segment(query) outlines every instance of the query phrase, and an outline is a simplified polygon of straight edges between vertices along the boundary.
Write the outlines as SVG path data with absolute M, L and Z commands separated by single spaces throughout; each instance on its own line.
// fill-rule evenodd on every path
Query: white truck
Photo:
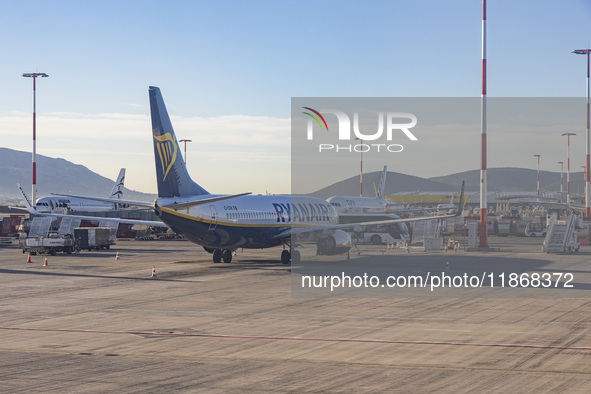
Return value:
M 68 254 L 79 251 L 78 243 L 69 234 L 63 235 L 54 235 L 52 234 L 47 237 L 36 237 L 24 239 L 21 245 L 23 253 L 30 253 L 31 255 L 42 254 L 46 254 L 55 255 L 60 252 Z

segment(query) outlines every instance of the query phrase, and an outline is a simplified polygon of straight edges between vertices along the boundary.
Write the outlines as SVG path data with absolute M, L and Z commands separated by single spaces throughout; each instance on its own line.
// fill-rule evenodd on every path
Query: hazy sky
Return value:
M 187 147 L 189 172 L 208 191 L 226 193 L 249 191 L 283 193 L 290 191 L 290 97 L 480 97 L 481 22 L 481 0 L 356 1 L 26 1 L 1 0 L 0 5 L 0 34 L 4 58 L 0 65 L 0 125 L 1 147 L 31 151 L 32 80 L 20 76 L 26 72 L 47 72 L 51 77 L 38 80 L 38 154 L 67 159 L 113 179 L 121 167 L 127 167 L 126 186 L 140 191 L 156 192 L 148 98 L 148 85 L 160 86 L 178 137 L 194 140 Z M 581 97 L 585 95 L 585 58 L 569 52 L 588 47 L 591 40 L 591 3 L 587 0 L 488 0 L 488 96 L 549 97 Z M 535 168 L 534 152 L 542 155 L 542 170 L 559 171 L 556 161 L 564 160 L 566 144 L 559 134 L 567 130 L 544 131 L 518 154 L 489 150 L 489 166 L 513 166 Z M 479 168 L 479 160 L 446 160 L 444 149 L 439 157 L 433 157 L 437 164 L 424 160 L 412 160 L 412 167 L 388 169 L 426 177 Z M 573 169 L 584 163 L 584 112 L 573 143 L 572 157 Z M 378 161 L 365 163 L 365 171 L 380 171 L 384 164 Z M 468 139 L 453 142 L 471 151 L 480 149 Z

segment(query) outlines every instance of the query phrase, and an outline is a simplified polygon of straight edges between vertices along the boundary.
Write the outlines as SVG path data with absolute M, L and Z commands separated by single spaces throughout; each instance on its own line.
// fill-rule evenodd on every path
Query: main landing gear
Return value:
M 227 263 L 231 263 L 232 259 L 233 251 L 230 249 L 221 249 L 205 247 L 204 248 L 207 252 L 211 253 L 213 258 L 213 262 L 217 264 L 222 262 Z M 298 263 L 300 262 L 300 251 L 291 248 L 289 249 L 284 249 L 281 254 L 281 261 L 283 264 Z
M 232 259 L 232 250 L 228 249 L 214 249 L 212 253 L 213 253 L 213 262 L 217 264 L 222 262 L 222 259 L 224 263 L 231 263 Z
M 297 250 L 292 250 L 291 254 L 290 251 L 286 249 L 282 251 L 281 256 L 281 262 L 286 265 L 292 263 L 292 262 L 297 264 L 300 260 L 300 252 Z

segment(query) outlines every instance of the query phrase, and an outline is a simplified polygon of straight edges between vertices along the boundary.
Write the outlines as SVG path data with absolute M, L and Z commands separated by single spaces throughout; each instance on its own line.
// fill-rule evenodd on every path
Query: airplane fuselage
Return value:
M 111 211 L 116 209 L 116 199 L 112 203 L 69 197 L 45 197 L 38 199 L 36 203 L 37 211 L 42 213 L 61 212 L 65 210 L 72 212 L 98 212 Z
M 374 197 L 357 197 L 335 196 L 327 200 L 335 209 L 339 213 L 383 213 L 387 211 L 388 206 L 388 202 L 387 200 Z
M 335 209 L 325 201 L 313 197 L 250 195 L 176 210 L 166 205 L 196 200 L 195 196 L 184 198 L 158 198 L 156 202 L 156 213 L 160 219 L 175 231 L 193 242 L 209 248 L 265 248 L 284 244 L 284 237 L 279 236 L 292 227 L 315 227 L 338 224 L 338 215 Z M 217 195 L 199 196 L 206 198 L 218 197 Z

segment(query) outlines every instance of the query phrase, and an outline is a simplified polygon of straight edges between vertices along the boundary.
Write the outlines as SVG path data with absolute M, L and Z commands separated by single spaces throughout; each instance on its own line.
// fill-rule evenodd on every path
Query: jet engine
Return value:
M 352 246 L 351 236 L 346 232 L 342 230 L 336 230 L 330 234 L 326 234 L 319 237 L 317 241 L 317 254 L 322 255 L 334 255 L 348 252 Z

